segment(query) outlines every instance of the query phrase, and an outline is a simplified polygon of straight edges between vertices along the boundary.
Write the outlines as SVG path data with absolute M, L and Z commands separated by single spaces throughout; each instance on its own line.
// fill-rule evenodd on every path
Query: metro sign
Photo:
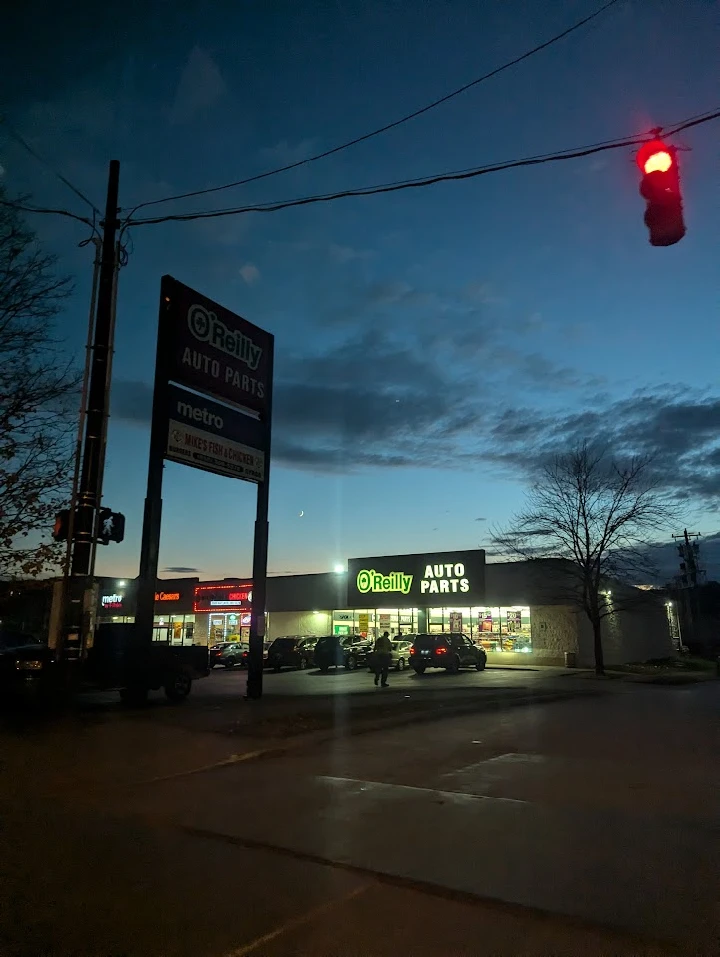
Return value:
M 117 594 L 113 594 L 109 595 L 101 595 L 101 604 L 103 609 L 121 609 L 123 605 L 123 595 Z

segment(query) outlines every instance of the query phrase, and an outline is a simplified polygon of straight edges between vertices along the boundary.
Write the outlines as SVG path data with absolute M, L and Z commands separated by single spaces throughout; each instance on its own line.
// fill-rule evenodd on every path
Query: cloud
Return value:
M 653 475 L 660 486 L 680 498 L 698 498 L 715 508 L 720 507 L 720 397 L 685 388 L 659 386 L 636 391 L 628 397 L 596 404 L 565 415 L 548 415 L 529 408 L 507 408 L 499 415 L 491 433 L 497 445 L 488 454 L 516 470 L 531 475 L 554 455 L 564 451 L 586 438 L 609 449 L 612 454 L 620 458 L 635 454 L 651 456 Z
M 191 52 L 182 73 L 170 115 L 170 123 L 173 125 L 186 123 L 211 106 L 226 92 L 226 87 L 218 68 L 213 60 L 204 50 L 196 46 Z
M 586 438 L 606 446 L 619 457 L 637 453 L 653 455 L 655 475 L 661 486 L 675 495 L 720 509 L 720 396 L 664 383 L 618 397 L 598 388 L 603 381 L 558 364 L 540 352 L 523 349 L 523 338 L 517 332 L 527 317 L 504 316 L 503 323 L 468 301 L 465 292 L 440 291 L 413 284 L 402 278 L 386 278 L 372 283 L 349 286 L 344 297 L 352 302 L 344 309 L 326 310 L 320 326 L 308 327 L 293 354 L 287 342 L 277 350 L 274 400 L 273 458 L 287 467 L 322 473 L 345 473 L 368 468 L 421 468 L 478 470 L 532 482 L 542 464 Z M 148 423 L 151 409 L 151 387 L 139 381 L 118 381 L 113 386 L 113 416 L 127 422 Z
M 239 273 L 247 285 L 252 285 L 258 281 L 260 277 L 260 272 L 257 266 L 252 263 L 246 263 L 240 268 Z
M 474 521 L 479 522 L 486 522 L 488 518 L 484 517 L 478 517 L 474 519 Z
M 200 574 L 201 569 L 185 566 L 169 566 L 162 569 L 162 573 L 191 574 Z

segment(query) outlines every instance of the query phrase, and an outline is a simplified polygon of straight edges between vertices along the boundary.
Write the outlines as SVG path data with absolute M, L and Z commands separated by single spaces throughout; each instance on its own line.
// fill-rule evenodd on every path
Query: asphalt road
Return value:
M 450 681 L 496 681 L 494 709 L 355 735 L 340 721 L 325 738 L 276 754 L 267 742 L 231 733 L 224 713 L 230 705 L 220 687 L 242 676 L 212 675 L 194 706 L 70 715 L 53 724 L 0 731 L 0 953 L 9 957 L 193 957 L 389 955 L 654 954 L 717 954 L 720 780 L 716 765 L 720 735 L 718 685 L 671 689 L 606 683 L 603 694 L 508 708 L 518 687 L 532 690 L 569 680 L 535 673 L 485 673 Z M 210 731 L 166 716 L 213 713 L 220 717 Z M 309 674 L 269 676 L 269 682 L 318 681 Z M 327 681 L 354 683 L 363 676 L 342 674 Z

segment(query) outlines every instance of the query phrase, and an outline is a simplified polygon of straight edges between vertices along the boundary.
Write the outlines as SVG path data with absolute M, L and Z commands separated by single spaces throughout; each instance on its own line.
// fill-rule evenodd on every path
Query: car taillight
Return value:
M 447 653 L 448 649 L 448 648 L 444 646 L 440 646 L 435 649 L 435 653 L 439 655 L 439 654 L 443 654 Z
M 411 647 L 409 651 L 410 654 L 412 655 L 416 653 L 416 649 L 413 647 Z

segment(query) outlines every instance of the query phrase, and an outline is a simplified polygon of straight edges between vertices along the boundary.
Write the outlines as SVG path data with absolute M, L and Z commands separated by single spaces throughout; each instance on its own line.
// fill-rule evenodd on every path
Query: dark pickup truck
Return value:
M 128 703 L 141 703 L 146 699 L 150 690 L 164 689 L 167 699 L 176 702 L 185 699 L 191 690 L 193 680 L 207 676 L 209 672 L 207 647 L 197 645 L 187 646 L 175 646 L 162 642 L 139 641 L 132 624 L 104 623 L 97 628 L 93 645 L 89 651 L 82 673 L 83 690 L 118 690 L 122 699 Z

